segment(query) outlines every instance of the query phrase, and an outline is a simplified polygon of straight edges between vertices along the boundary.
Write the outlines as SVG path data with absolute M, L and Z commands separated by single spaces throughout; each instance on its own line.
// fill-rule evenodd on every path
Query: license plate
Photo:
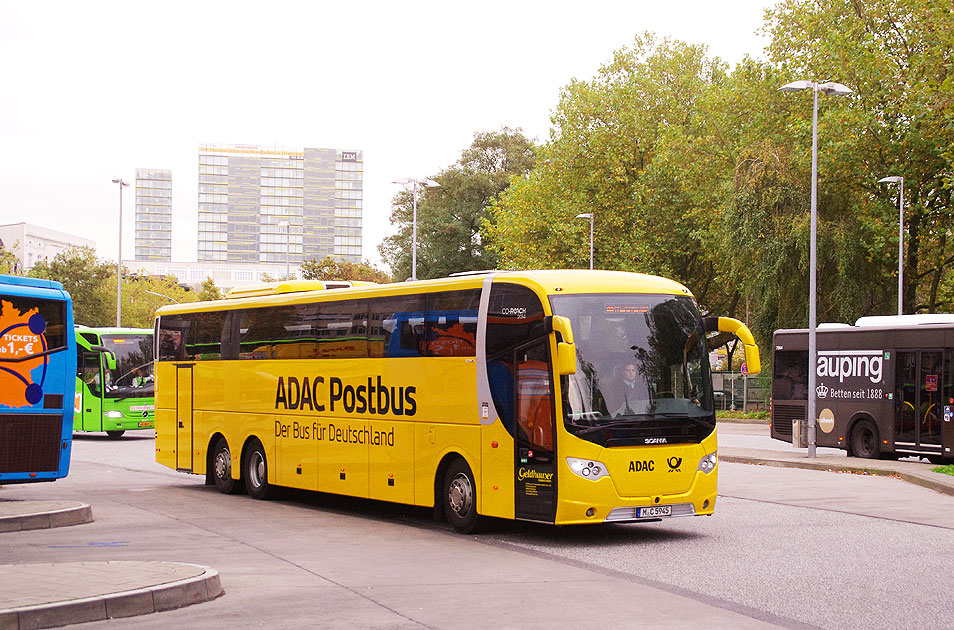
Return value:
M 139 422 L 138 425 L 141 428 L 152 428 L 154 423 L 146 421 L 142 421 L 144 422 Z
M 652 517 L 671 516 L 672 512 L 672 506 L 654 506 L 650 507 L 643 507 L 638 509 L 637 517 L 641 518 L 648 517 Z

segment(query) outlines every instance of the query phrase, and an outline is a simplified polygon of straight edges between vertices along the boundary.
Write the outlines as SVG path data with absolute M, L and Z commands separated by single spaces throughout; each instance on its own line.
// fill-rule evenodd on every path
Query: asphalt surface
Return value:
M 614 609 L 620 619 L 641 620 L 634 625 L 649 627 L 679 627 L 704 619 L 708 628 L 793 627 L 792 619 L 802 619 L 807 627 L 824 627 L 823 618 L 815 619 L 799 605 L 776 616 L 762 612 L 768 608 L 751 599 L 752 589 L 719 582 L 720 567 L 677 574 L 665 568 L 705 562 L 707 546 L 738 540 L 721 530 L 721 519 L 706 519 L 707 536 L 697 536 L 689 529 L 635 531 L 617 527 L 591 528 L 604 556 L 594 563 L 593 551 L 567 530 L 551 530 L 543 537 L 535 526 L 516 526 L 483 538 L 415 531 L 416 541 L 395 556 L 392 549 L 349 545 L 346 529 L 321 542 L 313 538 L 314 522 L 302 531 L 292 528 L 283 529 L 284 542 L 320 549 L 323 563 L 331 561 L 337 570 L 314 572 L 315 587 L 322 586 L 333 602 L 372 599 L 392 612 L 381 617 L 380 608 L 355 605 L 321 618 L 331 627 L 539 627 L 566 620 L 548 601 L 576 611 Z M 0 628 L 50 627 L 84 621 L 157 612 L 213 600 L 224 593 L 217 568 L 158 559 L 151 561 L 114 561 L 0 564 Z M 954 477 L 931 472 L 932 465 L 915 461 L 856 460 L 835 452 L 811 459 L 801 450 L 773 441 L 763 442 L 764 425 L 720 423 L 720 461 L 778 467 L 779 483 L 804 485 L 791 494 L 814 506 L 858 516 L 856 527 L 868 532 L 872 540 L 903 547 L 906 540 L 892 540 L 898 530 L 883 527 L 885 518 L 939 529 L 938 555 L 949 553 L 943 543 L 954 524 L 954 506 L 945 498 L 912 520 L 910 507 L 888 500 L 900 479 L 924 487 L 924 504 L 954 493 Z M 9 544 L 33 529 L 84 527 L 97 508 L 78 501 L 5 500 L 30 493 L 0 493 L 0 539 Z M 753 534 L 791 517 L 791 506 L 778 503 L 778 488 L 746 486 L 744 467 L 722 466 L 720 484 L 744 489 L 746 498 L 764 492 L 760 523 L 753 525 Z M 796 540 L 781 541 L 777 551 L 785 570 L 812 575 L 814 568 L 799 560 L 798 546 L 813 544 L 827 517 L 823 514 Z M 779 570 L 777 563 L 751 556 L 741 544 L 737 553 L 757 591 L 772 599 L 772 572 Z M 885 485 L 862 496 L 848 494 L 834 472 L 883 475 Z M 468 601 L 495 601 L 494 615 L 481 608 L 479 619 L 472 605 L 459 600 L 465 582 Z M 741 509 L 740 499 L 720 492 L 719 513 Z M 354 576 L 378 557 L 371 586 Z M 159 466 L 145 474 L 189 480 Z M 545 589 L 548 595 L 542 604 L 534 599 L 534 589 Z M 467 571 L 446 573 L 449 559 Z M 614 553 L 623 544 L 628 549 L 645 553 Z M 818 473 L 797 473 L 783 469 L 815 469 Z M 387 524 L 370 523 L 372 529 L 387 529 Z M 931 577 L 925 576 L 925 592 L 930 592 Z M 212 493 L 210 501 L 230 500 Z M 268 509 L 259 502 L 251 502 L 254 509 Z M 382 543 L 393 534 L 380 531 Z M 867 622 L 879 626 L 877 614 Z

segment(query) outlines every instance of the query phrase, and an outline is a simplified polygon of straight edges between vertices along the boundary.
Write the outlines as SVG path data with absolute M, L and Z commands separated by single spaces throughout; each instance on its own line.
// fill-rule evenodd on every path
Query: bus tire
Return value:
M 110 430 L 106 432 L 108 439 L 117 439 L 121 437 L 125 432 L 125 430 Z
M 478 532 L 482 521 L 477 512 L 477 491 L 473 473 L 463 458 L 457 458 L 447 468 L 444 479 L 442 498 L 444 514 L 451 525 L 458 532 L 468 534 Z
M 851 452 L 856 457 L 874 459 L 879 458 L 880 452 L 880 446 L 878 430 L 874 423 L 869 420 L 859 420 L 852 429 L 851 438 Z
M 247 493 L 253 499 L 261 500 L 269 498 L 271 487 L 268 481 L 268 469 L 265 451 L 261 443 L 256 438 L 249 445 L 244 458 L 242 475 Z
M 215 486 L 222 494 L 233 494 L 237 491 L 238 487 L 236 480 L 232 478 L 231 459 L 231 454 L 227 441 L 224 437 L 220 437 L 216 442 L 213 451 L 211 466 L 212 478 Z

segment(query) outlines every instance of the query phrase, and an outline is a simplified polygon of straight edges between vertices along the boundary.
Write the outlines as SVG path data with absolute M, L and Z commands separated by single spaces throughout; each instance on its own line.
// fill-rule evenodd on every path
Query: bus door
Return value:
M 539 521 L 553 522 L 555 516 L 557 479 L 556 474 L 554 411 L 554 391 L 549 355 L 549 339 L 545 338 L 515 350 L 514 365 L 516 413 L 515 517 Z
M 178 471 L 191 472 L 193 468 L 193 364 L 176 365 L 176 420 L 176 467 Z
M 942 405 L 942 438 L 943 450 L 942 455 L 949 459 L 954 457 L 954 365 L 952 362 L 954 355 L 951 350 L 945 350 L 945 366 L 943 378 Z
M 76 395 L 79 397 L 74 406 L 74 430 L 89 431 L 102 431 L 102 395 L 103 372 L 101 365 L 101 355 L 97 352 L 81 352 L 78 356 L 78 368 L 77 373 L 78 379 Z
M 944 376 L 942 368 L 942 352 L 938 350 L 926 350 L 922 351 L 902 351 L 897 353 L 896 384 L 897 409 L 894 438 L 896 447 L 923 448 L 927 450 L 940 452 L 945 404 L 942 400 L 942 384 Z

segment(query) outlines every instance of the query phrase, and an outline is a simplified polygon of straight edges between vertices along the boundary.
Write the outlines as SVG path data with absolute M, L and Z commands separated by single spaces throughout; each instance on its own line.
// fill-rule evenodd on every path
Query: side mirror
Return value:
M 571 324 L 570 320 L 564 316 L 552 316 L 550 319 L 550 327 L 553 332 L 558 332 L 562 340 L 558 339 L 557 344 L 557 353 L 555 359 L 555 367 L 558 375 L 567 375 L 576 373 L 576 353 Z
M 109 370 L 115 370 L 117 366 L 116 356 L 115 356 L 114 352 L 102 345 L 90 346 L 90 350 L 100 352 L 106 358 L 106 365 Z
M 759 352 L 758 347 L 751 332 L 744 323 L 733 318 L 723 317 L 716 318 L 704 318 L 709 321 L 704 322 L 704 327 L 709 331 L 711 319 L 717 319 L 716 328 L 719 332 L 724 332 L 734 334 L 743 344 L 748 375 L 753 376 L 758 375 L 761 370 Z

